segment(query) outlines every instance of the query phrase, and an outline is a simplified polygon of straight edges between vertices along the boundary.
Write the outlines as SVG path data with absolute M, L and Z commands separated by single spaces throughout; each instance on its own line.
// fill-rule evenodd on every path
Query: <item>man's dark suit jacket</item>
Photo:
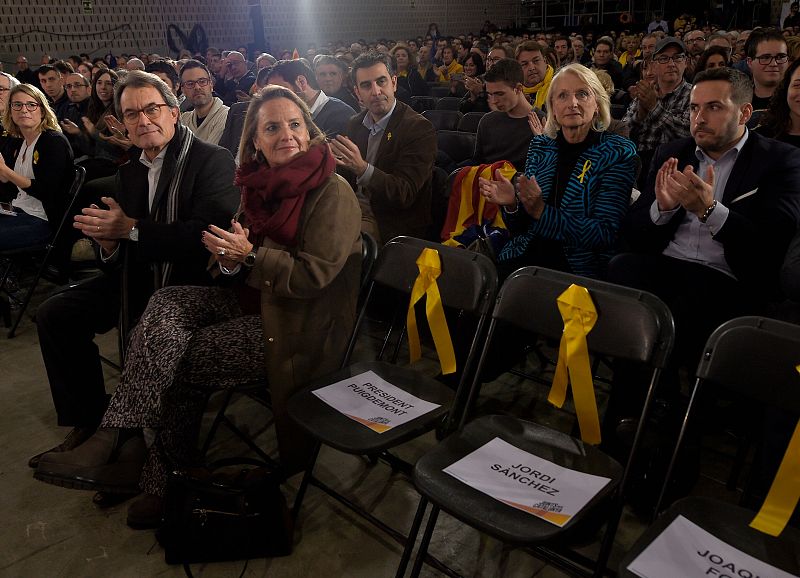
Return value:
M 148 168 L 139 161 L 141 150 L 136 148 L 131 149 L 129 162 L 120 167 L 117 176 L 117 201 L 127 216 L 138 220 L 139 238 L 137 242 L 122 240 L 121 245 L 123 267 L 130 317 L 135 318 L 142 311 L 154 289 L 152 266 L 168 261 L 173 263 L 169 285 L 201 285 L 210 283 L 211 279 L 207 271 L 209 255 L 201 241 L 201 234 L 212 223 L 226 230 L 239 204 L 239 190 L 233 185 L 235 166 L 230 153 L 222 148 L 195 138 L 193 142 L 180 184 L 177 221 L 173 223 L 156 222 L 155 216 L 158 206 L 165 213 L 169 187 L 175 172 L 180 142 L 180 134 L 187 129 L 178 124 L 175 136 L 168 145 L 153 203 L 153 210 L 148 210 Z
M 397 101 L 395 109 L 383 134 L 374 165 L 375 169 L 365 190 L 378 225 L 383 243 L 398 235 L 424 237 L 431 221 L 432 172 L 437 148 L 436 134 L 432 124 L 404 103 Z M 369 133 L 362 123 L 367 111 L 363 111 L 350 119 L 346 134 L 359 148 L 362 156 L 365 160 Z M 355 190 L 355 177 L 349 173 L 353 186 Z
M 800 149 L 785 144 L 750 131 L 748 139 L 738 156 L 730 175 L 721 201 L 730 211 L 727 221 L 713 238 L 723 244 L 726 261 L 738 280 L 757 295 L 770 296 L 777 291 L 779 274 L 787 248 L 800 223 Z M 685 216 L 685 210 L 680 208 L 668 224 L 658 226 L 653 224 L 648 212 L 655 198 L 655 178 L 658 170 L 669 157 L 677 158 L 680 171 L 690 163 L 697 169 L 696 144 L 692 138 L 685 138 L 660 146 L 656 151 L 645 189 L 629 211 L 623 229 L 629 248 L 634 251 L 655 254 L 663 252 Z

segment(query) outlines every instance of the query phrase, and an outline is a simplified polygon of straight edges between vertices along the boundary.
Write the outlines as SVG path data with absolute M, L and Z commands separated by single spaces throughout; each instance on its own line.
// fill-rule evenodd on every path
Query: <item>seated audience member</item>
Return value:
M 181 122 L 192 131 L 195 136 L 206 142 L 213 144 L 218 144 L 224 130 L 228 114 L 229 107 L 224 105 L 220 98 L 213 96 L 213 90 L 214 86 L 213 77 L 207 67 L 196 60 L 189 60 L 180 70 L 180 82 L 183 93 L 194 109 L 181 113 Z
M 89 80 L 79 73 L 73 73 L 65 76 L 64 88 L 70 101 L 70 105 L 64 117 L 59 123 L 73 150 L 76 162 L 85 158 L 94 152 L 89 140 L 81 137 L 82 118 L 87 115 L 89 105 L 91 101 L 91 84 Z
M 136 57 L 134 57 L 129 59 L 126 63 L 125 68 L 128 71 L 145 71 L 145 65 L 144 61 Z
M 571 46 L 573 53 L 573 58 L 574 62 L 586 65 L 590 64 L 592 59 L 590 52 L 585 49 L 585 44 L 583 39 L 577 36 L 571 40 Z
M 3 126 L 11 138 L 2 139 L 0 154 L 0 187 L 3 199 L 12 198 L 11 202 L 15 215 L 0 215 L 0 250 L 5 250 L 38 245 L 46 243 L 62 219 L 68 199 L 67 194 L 74 178 L 73 155 L 70 145 L 62 133 L 54 113 L 42 92 L 32 85 L 18 84 L 8 92 L 8 106 L 3 113 Z
M 82 123 L 80 137 L 91 152 L 90 157 L 78 163 L 86 169 L 86 182 L 116 174 L 117 168 L 128 160 L 128 149 L 132 146 L 123 126 L 117 118 L 114 103 L 114 91 L 118 78 L 116 72 L 105 69 L 95 76 L 93 81 L 91 98 L 86 115 L 81 119 Z M 75 129 L 69 127 L 70 135 Z
M 790 65 L 775 92 L 768 108 L 762 117 L 761 122 L 756 130 L 761 134 L 787 143 L 800 148 L 800 60 L 796 60 Z
M 702 53 L 696 63 L 694 74 L 713 68 L 730 66 L 729 51 L 723 47 L 717 46 L 711 46 Z
M 625 95 L 624 91 L 616 90 L 610 77 L 606 71 L 598 69 L 591 69 L 608 95 L 611 103 L 613 104 L 613 99 L 620 94 Z M 628 138 L 630 127 L 623 122 L 612 117 L 608 126 L 605 130 L 612 134 L 616 134 L 623 137 Z
M 259 56 L 256 60 L 256 75 L 261 69 L 269 67 L 273 65 L 278 61 L 273 55 L 265 53 Z
M 422 96 L 430 94 L 430 89 L 427 83 L 420 74 L 418 69 L 415 55 L 410 51 L 408 46 L 398 42 L 389 52 L 394 58 L 397 67 L 398 83 L 398 91 L 403 90 L 407 96 L 407 99 L 403 101 L 409 104 L 411 96 Z
M 424 45 L 419 48 L 417 55 L 417 71 L 422 79 L 427 83 L 438 82 L 438 77 L 431 60 L 431 47 Z
M 238 152 L 245 119 L 249 103 L 249 102 L 234 103 L 230 108 L 228 112 L 225 128 L 218 145 L 228 150 L 234 158 L 238 167 L 239 163 Z M 254 86 L 256 89 L 254 94 L 256 94 L 266 86 L 269 72 L 269 68 L 265 68 L 258 71 Z
M 50 107 L 56 115 L 57 120 L 62 120 L 65 116 L 69 107 L 70 103 L 69 99 L 64 88 L 64 74 L 68 72 L 75 72 L 70 70 L 65 70 L 62 74 L 62 69 L 50 64 L 46 64 L 37 68 L 37 73 L 42 92 L 46 94 Z
M 641 67 L 643 62 L 651 61 L 652 56 L 659 38 L 658 34 L 654 33 L 645 35 L 640 42 L 640 57 L 627 62 L 623 69 L 623 85 L 615 88 L 622 88 L 630 94 L 632 88 L 641 78 Z
M 330 97 L 318 87 L 314 74 L 310 68 L 300 60 L 282 60 L 269 69 L 267 80 L 269 84 L 282 86 L 291 90 L 301 98 L 309 108 L 314 122 L 325 134 L 330 139 L 345 131 L 350 118 L 356 114 L 354 110 L 342 101 L 334 97 Z
M 784 38 L 778 30 L 770 29 L 753 34 L 748 45 L 748 56 L 747 61 L 754 83 L 753 110 L 758 111 L 766 109 L 774 92 L 781 80 L 788 65 L 787 45 Z
M 597 40 L 596 46 L 595 46 L 591 68 L 596 68 L 604 70 L 610 75 L 614 84 L 615 88 L 624 88 L 622 69 L 620 64 L 614 58 L 614 40 L 606 35 Z
M 161 60 L 149 63 L 144 71 L 155 75 L 158 77 L 168 85 L 173 93 L 179 98 L 179 102 L 182 102 L 180 92 L 180 77 L 174 66 L 166 61 Z
M 618 62 L 623 68 L 629 63 L 641 58 L 640 41 L 639 35 L 633 34 L 625 37 L 624 41 L 625 51 L 620 56 Z
M 652 58 L 652 66 L 656 81 L 655 85 L 645 80 L 639 81 L 632 92 L 634 99 L 627 111 L 624 121 L 630 128 L 630 137 L 636 144 L 642 163 L 642 179 L 648 174 L 650 161 L 658 146 L 689 135 L 689 98 L 692 86 L 683 79 L 686 63 L 686 49 L 681 41 L 673 37 L 667 37 L 658 42 Z
M 554 39 L 553 45 L 554 53 L 558 62 L 558 68 L 560 68 L 571 62 L 570 55 L 570 39 L 565 36 L 559 36 Z
M 534 110 L 524 93 L 523 82 L 523 69 L 516 60 L 504 59 L 494 64 L 484 77 L 488 101 L 493 110 L 482 117 L 477 128 L 475 149 L 470 164 L 474 165 L 487 164 L 502 160 L 509 161 L 519 172 L 524 168 L 528 152 L 528 148 L 532 135 L 529 123 L 530 114 L 535 116 Z
M 478 81 L 480 75 L 485 72 L 481 56 L 477 53 L 468 53 L 462 65 L 464 71 L 462 76 L 456 75 L 450 79 L 450 90 L 449 95 L 453 97 L 461 97 L 465 96 L 467 91 L 466 84 L 469 81 Z
M 222 273 L 240 277 L 248 291 L 260 293 L 260 311 L 231 289 L 215 287 L 171 287 L 160 290 L 153 297 L 132 335 L 127 361 L 118 386 L 96 434 L 74 451 L 43 456 L 35 477 L 43 481 L 78 488 L 145 492 L 128 510 L 128 524 L 135 528 L 157 527 L 160 523 L 167 471 L 195 461 L 198 431 L 209 391 L 232 387 L 244 380 L 266 376 L 271 389 L 283 475 L 290 475 L 306 466 L 314 442 L 288 419 L 285 409 L 287 398 L 310 381 L 339 367 L 354 323 L 359 283 L 361 252 L 359 207 L 351 188 L 334 172 L 335 164 L 322 132 L 314 125 L 308 109 L 296 95 L 283 87 L 271 86 L 252 98 L 241 143 L 243 162 L 236 179 L 242 190 L 243 225 L 235 221 L 230 232 L 212 226 L 202 237 Z M 146 453 L 141 431 L 144 427 L 155 430 L 155 440 Z M 219 345 L 224 342 L 228 353 L 221 359 Z
M 12 89 L 21 83 L 13 76 L 4 72 L 0 72 L 0 136 L 4 131 L 3 124 L 3 117 L 8 105 L 9 99 L 9 94 Z
M 488 103 L 483 75 L 479 75 L 473 78 L 466 77 L 464 82 L 466 91 L 459 105 L 459 111 L 465 114 L 469 112 L 488 112 L 491 110 Z M 497 62 L 504 58 L 512 58 L 513 55 L 501 45 L 495 45 L 489 51 L 486 57 L 486 70 L 490 69 Z
M 527 41 L 518 45 L 515 51 L 515 58 L 522 68 L 523 74 L 523 94 L 535 108 L 543 110 L 545 106 L 547 93 L 554 73 L 554 68 L 548 62 L 542 47 L 537 41 Z
M 353 61 L 353 78 L 357 93 L 366 110 L 350 119 L 346 132 L 330 142 L 338 166 L 354 181 L 362 212 L 362 228 L 382 244 L 400 234 L 424 238 L 431 221 L 432 172 L 437 147 L 435 130 L 428 120 L 403 103 L 396 100 L 395 94 L 397 81 L 390 55 L 366 52 Z
M 225 79 L 221 84 L 217 86 L 217 90 L 224 104 L 228 106 L 236 102 L 245 101 L 249 99 L 249 92 L 255 81 L 255 74 L 249 69 L 248 64 L 244 56 L 240 52 L 234 51 L 230 51 L 225 59 L 225 68 L 226 74 Z
M 323 92 L 327 95 L 338 99 L 344 102 L 356 111 L 360 110 L 359 102 L 350 90 L 348 80 L 348 65 L 340 59 L 327 55 L 322 55 L 314 60 L 314 70 L 318 85 Z
M 15 76 L 19 83 L 27 83 L 39 87 L 39 80 L 37 74 L 30 68 L 26 56 L 19 54 L 16 60 L 16 64 L 18 71 Z
M 676 339 L 669 375 L 676 375 L 678 367 L 696 368 L 704 343 L 712 331 L 725 321 L 743 315 L 757 315 L 778 289 L 779 273 L 787 248 L 800 223 L 800 155 L 795 148 L 746 129 L 752 110 L 752 81 L 743 73 L 729 67 L 711 68 L 697 75 L 691 94 L 691 136 L 661 146 L 656 152 L 644 190 L 625 218 L 624 235 L 631 252 L 616 256 L 609 265 L 610 281 L 652 292 L 669 305 L 675 319 Z M 613 429 L 616 418 L 640 414 L 643 397 L 641 383 L 615 382 L 607 423 Z M 663 398 L 677 394 L 677 388 L 669 391 L 664 381 Z
M 441 53 L 441 65 L 432 67 L 436 73 L 438 82 L 445 84 L 449 84 L 453 78 L 458 79 L 463 79 L 463 67 L 455 58 L 455 54 L 452 46 L 448 45 L 442 48 Z
M 512 236 L 498 256 L 498 270 L 503 278 L 521 266 L 537 265 L 591 277 L 604 277 L 607 263 L 616 248 L 617 235 L 627 209 L 638 165 L 635 147 L 628 139 L 606 132 L 610 122 L 610 107 L 607 93 L 593 72 L 578 64 L 570 64 L 557 72 L 550 87 L 547 118 L 543 133 L 532 138 L 525 168 L 512 179 L 481 180 L 479 188 L 488 201 L 502 206 L 504 220 Z
M 234 164 L 229 152 L 195 138 L 190 131 L 180 124 L 177 100 L 166 84 L 151 73 L 135 71 L 127 74 L 116 86 L 115 101 L 132 142 L 131 161 L 119 168 L 116 197 L 102 197 L 102 208 L 86 207 L 75 219 L 75 227 L 97 243 L 103 274 L 88 282 L 55 294 L 39 307 L 36 318 L 42 355 L 50 384 L 59 424 L 73 428 L 63 443 L 49 451 L 58 452 L 72 449 L 88 438 L 100 423 L 107 401 L 99 353 L 94 341 L 95 334 L 109 331 L 121 321 L 120 332 L 126 339 L 128 326 L 138 318 L 155 289 L 172 285 L 204 285 L 211 281 L 207 271 L 207 255 L 201 242 L 201 234 L 211 223 L 224 227 L 237 207 L 239 192 L 233 185 Z M 36 468 L 41 454 L 30 460 L 29 465 Z

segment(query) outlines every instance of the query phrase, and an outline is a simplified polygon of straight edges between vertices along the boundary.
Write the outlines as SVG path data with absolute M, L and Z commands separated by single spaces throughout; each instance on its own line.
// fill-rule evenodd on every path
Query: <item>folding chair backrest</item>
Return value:
M 437 130 L 437 143 L 438 149 L 445 153 L 451 158 L 453 162 L 459 163 L 468 159 L 472 158 L 475 148 L 476 138 L 476 134 L 466 132 Z
M 476 133 L 478 125 L 485 113 L 481 112 L 469 112 L 462 117 L 457 128 L 459 131 L 466 132 Z
M 698 379 L 706 380 L 736 392 L 742 396 L 762 404 L 774 406 L 796 414 L 800 414 L 800 374 L 796 368 L 800 363 L 800 326 L 776 320 L 758 317 L 741 317 L 727 322 L 717 328 L 707 341 L 697 372 Z
M 435 110 L 427 110 L 422 113 L 433 125 L 436 130 L 456 130 L 463 115 L 458 110 Z
M 372 281 L 409 295 L 420 272 L 415 262 L 424 248 L 431 248 L 438 251 L 441 262 L 442 272 L 437 281 L 443 304 L 447 307 L 481 315 L 489 312 L 497 287 L 497 279 L 496 270 L 492 262 L 485 256 L 459 248 L 448 247 L 440 244 L 410 237 L 396 237 L 388 242 L 381 250 L 373 270 Z
M 86 168 L 75 164 L 75 175 L 67 195 L 64 212 L 48 248 L 53 254 L 52 258 L 48 252 L 47 261 L 53 261 L 57 268 L 62 269 L 68 264 L 71 254 L 71 247 L 65 245 L 66 240 L 74 239 L 74 230 L 72 226 L 73 217 L 76 211 L 75 205 L 83 185 L 86 174 Z
M 379 249 L 377 242 L 372 236 L 365 232 L 361 232 L 362 246 L 361 277 L 361 282 L 360 284 L 362 292 L 369 280 L 371 275 L 372 269 L 378 257 Z
M 571 274 L 537 267 L 525 267 L 513 273 L 502 286 L 493 313 L 493 319 L 506 322 L 545 338 L 559 340 L 565 326 L 557 305 L 557 298 L 573 283 L 587 288 L 597 311 L 597 322 L 587 338 L 588 349 L 597 354 L 644 363 L 654 368 L 663 369 L 673 345 L 674 329 L 672 316 L 666 305 L 655 296 L 649 293 Z
M 461 97 L 455 97 L 445 95 L 436 102 L 436 105 L 437 110 L 447 110 L 458 111 L 461 101 Z

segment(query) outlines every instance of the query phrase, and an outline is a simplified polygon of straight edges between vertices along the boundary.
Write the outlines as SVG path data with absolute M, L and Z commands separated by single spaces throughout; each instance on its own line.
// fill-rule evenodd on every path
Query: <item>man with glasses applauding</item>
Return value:
M 787 45 L 783 36 L 779 31 L 773 29 L 752 33 L 760 36 L 749 44 L 747 63 L 751 72 L 755 87 L 752 103 L 754 111 L 763 110 L 767 108 L 775 90 L 781 81 L 788 65 Z
M 200 234 L 212 224 L 225 228 L 237 207 L 240 195 L 233 183 L 235 166 L 229 151 L 201 141 L 179 123 L 178 101 L 165 82 L 149 72 L 131 71 L 115 85 L 114 105 L 124 122 L 120 129 L 134 144 L 129 151 L 130 161 L 118 168 L 116 194 L 102 197 L 103 206 L 87 206 L 75 219 L 74 227 L 95 242 L 103 274 L 51 297 L 40 306 L 37 315 L 40 345 L 60 425 L 73 428 L 62 443 L 49 451 L 42 465 L 59 453 L 72 450 L 91 436 L 108 405 L 99 353 L 94 341 L 95 334 L 107 332 L 118 324 L 123 341 L 155 290 L 168 285 L 203 285 L 212 281 L 206 270 L 207 256 Z M 30 467 L 38 467 L 42 453 L 29 460 Z
M 181 84 L 183 92 L 194 108 L 181 114 L 181 122 L 194 133 L 196 137 L 213 144 L 218 144 L 225 128 L 229 107 L 223 104 L 221 99 L 212 95 L 214 85 L 213 77 L 207 67 L 197 60 L 189 60 L 181 69 Z
M 650 161 L 656 148 L 660 145 L 689 136 L 689 104 L 691 85 L 683 79 L 687 63 L 687 53 L 685 45 L 679 40 L 673 37 L 665 37 L 657 43 L 652 56 L 653 68 L 656 78 L 655 86 L 645 80 L 640 81 L 630 90 L 634 100 L 629 107 L 624 120 L 630 127 L 630 137 L 636 144 L 642 163 L 640 178 L 647 176 Z

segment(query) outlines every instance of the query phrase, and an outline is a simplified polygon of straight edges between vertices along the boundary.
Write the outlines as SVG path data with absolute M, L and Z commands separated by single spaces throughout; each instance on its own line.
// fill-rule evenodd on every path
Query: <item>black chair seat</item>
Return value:
M 444 417 L 451 406 L 454 398 L 454 391 L 434 379 L 425 376 L 411 368 L 378 361 L 355 363 L 320 380 L 317 385 L 312 386 L 290 398 L 287 408 L 289 414 L 295 422 L 317 439 L 325 439 L 325 444 L 346 453 L 355 454 L 369 454 L 393 447 L 410 440 L 431 429 L 431 425 Z M 439 407 L 424 415 L 382 433 L 378 433 L 344 415 L 314 395 L 311 391 L 366 372 L 372 371 L 388 382 L 419 398 L 439 405 Z
M 418 460 L 413 471 L 415 485 L 421 494 L 454 517 L 471 526 L 506 543 L 518 545 L 543 545 L 555 538 L 564 539 L 572 526 L 592 512 L 608 498 L 618 486 L 623 470 L 621 465 L 597 449 L 567 435 L 537 424 L 510 417 L 493 415 L 481 417 L 467 424 L 461 431 L 450 436 Z M 518 448 L 566 468 L 610 478 L 610 482 L 579 512 L 563 528 L 496 500 L 486 500 L 486 495 L 442 471 L 448 467 L 497 437 Z
M 730 503 L 703 497 L 688 497 L 676 502 L 668 509 L 646 530 L 620 562 L 619 577 L 631 577 L 638 576 L 626 568 L 680 515 L 701 526 L 705 530 L 724 542 L 733 545 L 741 551 L 791 574 L 800 575 L 800 530 L 787 526 L 780 537 L 773 537 L 749 527 L 755 512 Z

